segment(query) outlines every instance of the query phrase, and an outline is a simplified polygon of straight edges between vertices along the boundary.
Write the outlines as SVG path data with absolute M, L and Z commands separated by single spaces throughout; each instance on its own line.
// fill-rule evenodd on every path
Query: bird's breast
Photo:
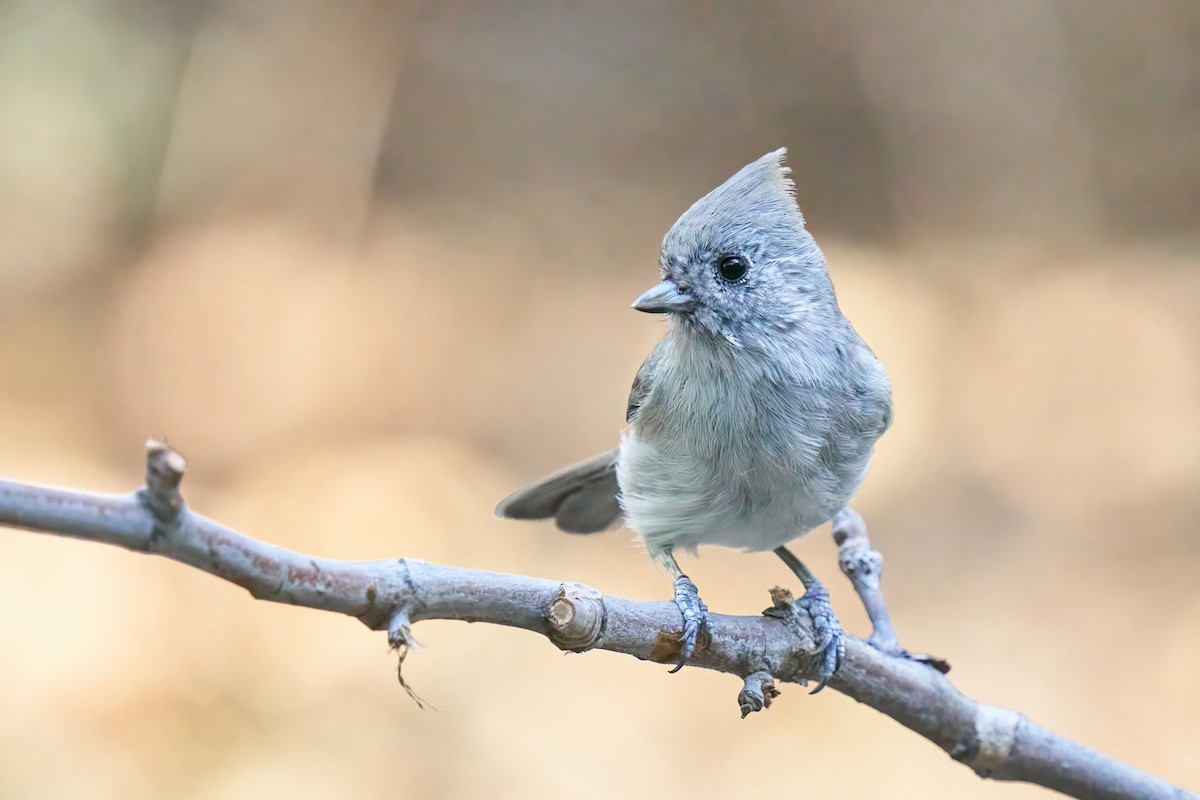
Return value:
M 754 550 L 772 549 L 825 522 L 845 504 L 863 477 L 875 437 L 857 432 L 837 391 L 764 366 L 709 358 L 695 364 L 683 353 L 656 373 L 653 387 L 622 443 L 618 461 L 618 480 L 627 523 L 651 545 L 695 547 L 700 544 L 719 544 Z

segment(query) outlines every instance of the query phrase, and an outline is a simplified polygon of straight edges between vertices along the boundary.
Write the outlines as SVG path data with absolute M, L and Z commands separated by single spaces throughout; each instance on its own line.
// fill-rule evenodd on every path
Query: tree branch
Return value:
M 606 596 L 593 589 L 575 584 L 400 559 L 354 563 L 313 557 L 257 541 L 190 511 L 179 492 L 186 461 L 163 443 L 148 443 L 146 486 L 127 495 L 100 495 L 0 480 L 0 524 L 116 545 L 133 551 L 157 554 L 196 567 L 244 588 L 256 598 L 350 615 L 374 630 L 387 630 L 390 643 L 403 654 L 411 640 L 410 625 L 425 619 L 452 619 L 499 624 L 538 632 L 566 651 L 604 649 L 659 663 L 674 663 L 678 656 L 679 613 L 671 602 L 640 602 Z M 885 655 L 858 638 L 847 636 L 847 657 L 829 686 L 881 712 L 929 740 L 985 778 L 1034 783 L 1082 799 L 1198 800 L 1195 794 L 1052 733 L 1019 713 L 967 699 L 937 670 L 913 661 Z M 737 699 L 743 715 L 766 708 L 778 694 L 776 682 L 806 683 L 814 660 L 811 624 L 805 614 L 791 613 L 790 596 L 776 589 L 771 614 L 755 618 L 711 614 L 711 643 L 697 651 L 690 665 L 734 674 L 745 681 Z

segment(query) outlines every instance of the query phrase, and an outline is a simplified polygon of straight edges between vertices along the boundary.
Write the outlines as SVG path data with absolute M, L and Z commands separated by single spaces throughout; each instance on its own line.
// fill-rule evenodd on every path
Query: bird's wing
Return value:
M 621 516 L 617 497 L 616 464 L 617 452 L 612 451 L 572 466 L 520 490 L 501 501 L 495 510 L 498 517 L 520 519 L 540 519 L 553 517 L 561 530 L 574 533 L 588 533 L 600 531 L 612 525 Z M 662 341 L 648 355 L 635 377 L 628 401 L 626 418 L 631 424 L 652 388 L 652 380 L 662 354 Z
M 628 400 L 626 416 L 626 421 L 630 423 L 634 422 L 640 408 L 652 389 L 654 375 L 661 357 L 665 340 L 661 340 L 650 352 L 639 369 L 635 377 Z

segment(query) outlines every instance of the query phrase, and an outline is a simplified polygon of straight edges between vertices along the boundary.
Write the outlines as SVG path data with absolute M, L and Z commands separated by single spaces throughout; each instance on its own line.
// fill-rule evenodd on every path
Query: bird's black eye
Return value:
M 720 277 L 727 282 L 736 283 L 744 277 L 750 268 L 750 263 L 746 258 L 740 255 L 723 255 L 716 261 L 716 268 Z

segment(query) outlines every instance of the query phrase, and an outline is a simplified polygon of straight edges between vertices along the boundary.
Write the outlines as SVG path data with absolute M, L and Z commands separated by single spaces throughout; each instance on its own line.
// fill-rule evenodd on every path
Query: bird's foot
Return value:
M 808 588 L 802 597 L 794 601 L 795 607 L 807 613 L 812 621 L 817 646 L 813 653 L 815 672 L 818 682 L 810 694 L 814 694 L 822 690 L 840 666 L 845 657 L 845 643 L 842 629 L 833 611 L 827 590 L 819 584 Z
M 700 598 L 695 584 L 684 574 L 674 580 L 674 601 L 681 613 L 683 621 L 683 628 L 679 638 L 680 648 L 679 660 L 671 673 L 677 672 L 690 661 L 702 636 L 706 641 L 709 636 L 708 609 Z
M 878 630 L 867 639 L 868 643 L 877 650 L 887 655 L 912 661 L 928 666 L 943 674 L 949 673 L 951 667 L 949 662 L 943 658 L 924 653 L 913 653 L 902 647 L 894 636 L 880 635 Z

